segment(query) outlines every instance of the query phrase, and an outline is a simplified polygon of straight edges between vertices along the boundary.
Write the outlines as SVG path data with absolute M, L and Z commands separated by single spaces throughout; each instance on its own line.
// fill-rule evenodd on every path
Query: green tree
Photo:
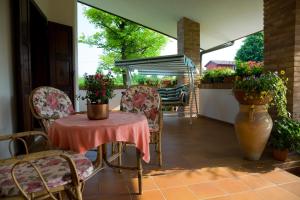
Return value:
M 263 61 L 264 57 L 263 55 L 264 49 L 264 36 L 263 32 L 259 32 L 257 33 L 256 33 L 246 37 L 243 44 L 237 53 L 235 59 L 238 60 L 246 62 L 249 61 L 255 61 L 259 62 Z
M 139 58 L 157 56 L 160 54 L 160 50 L 164 47 L 167 41 L 167 37 L 161 34 L 141 26 L 135 23 L 113 15 L 104 12 L 93 8 L 89 8 L 84 10 L 84 15 L 86 16 L 90 23 L 94 24 L 98 31 L 94 34 L 90 36 L 81 35 L 79 42 L 80 42 L 96 46 L 103 49 L 104 53 L 100 58 L 102 68 L 107 69 L 112 69 L 116 73 L 123 73 L 123 80 L 124 86 L 126 83 L 126 73 L 119 68 L 114 66 L 114 61 L 119 60 Z

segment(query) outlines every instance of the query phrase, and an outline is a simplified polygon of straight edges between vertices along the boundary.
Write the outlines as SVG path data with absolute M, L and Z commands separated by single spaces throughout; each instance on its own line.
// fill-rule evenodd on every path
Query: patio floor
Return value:
M 88 181 L 85 186 L 84 195 L 84 200 L 133 200 L 137 199 L 144 200 L 195 200 L 199 199 L 230 200 L 264 200 L 268 199 L 277 200 L 293 200 L 300 199 L 300 178 L 274 166 L 280 163 L 275 161 L 271 158 L 270 152 L 266 151 L 260 161 L 247 161 L 242 158 L 235 135 L 233 126 L 228 124 L 209 119 L 203 118 L 194 119 L 192 127 L 188 124 L 188 118 L 169 117 L 164 116 L 163 145 L 163 167 L 159 168 L 156 164 L 156 154 L 152 148 L 151 155 L 152 155 L 150 164 L 143 163 L 144 170 L 143 189 L 144 193 L 141 195 L 136 195 L 137 189 L 137 179 L 135 173 L 128 171 L 124 171 L 120 173 L 108 168 L 103 170 Z M 135 156 L 133 148 L 129 146 L 124 154 L 124 162 L 128 164 L 134 163 Z M 300 157 L 296 155 L 291 155 L 288 160 L 300 160 Z

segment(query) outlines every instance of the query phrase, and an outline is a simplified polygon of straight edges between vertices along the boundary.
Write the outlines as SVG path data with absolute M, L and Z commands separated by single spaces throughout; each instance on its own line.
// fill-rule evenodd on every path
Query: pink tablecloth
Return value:
M 147 119 L 144 115 L 131 113 L 119 112 L 111 112 L 108 119 L 104 120 L 88 120 L 87 115 L 85 114 L 71 115 L 67 117 L 56 120 L 51 126 L 49 130 L 49 137 L 53 144 L 63 149 L 69 149 L 79 153 L 84 153 L 89 150 L 103 144 L 117 141 L 122 142 L 129 142 L 135 144 L 136 148 L 138 148 L 142 154 L 144 162 L 150 162 L 150 153 L 149 149 L 150 135 Z

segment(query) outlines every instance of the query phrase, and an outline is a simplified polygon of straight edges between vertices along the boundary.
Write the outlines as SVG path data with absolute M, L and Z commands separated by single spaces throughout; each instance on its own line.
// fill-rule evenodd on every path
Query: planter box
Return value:
M 200 89 L 232 89 L 233 87 L 233 83 L 201 83 L 199 86 Z
M 218 120 L 233 124 L 235 120 L 235 117 L 239 110 L 239 105 L 232 92 L 232 89 L 205 89 L 201 88 L 200 90 L 199 99 L 199 115 Z

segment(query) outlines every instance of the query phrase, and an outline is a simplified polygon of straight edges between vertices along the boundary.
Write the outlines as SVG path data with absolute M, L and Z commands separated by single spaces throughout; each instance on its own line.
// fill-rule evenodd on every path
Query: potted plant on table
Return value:
M 109 101 L 113 96 L 113 77 L 110 71 L 106 76 L 102 73 L 97 72 L 95 75 L 89 75 L 85 74 L 84 77 L 84 83 L 86 91 L 86 95 L 79 97 L 83 100 L 87 100 L 87 115 L 90 120 L 94 120 L 107 119 L 109 116 Z
M 272 120 L 268 112 L 269 106 L 275 106 L 278 117 L 287 117 L 288 113 L 286 109 L 287 100 L 286 99 L 286 94 L 287 90 L 286 83 L 287 80 L 283 77 L 284 73 L 283 70 L 280 75 L 276 72 L 269 72 L 241 77 L 237 77 L 235 82 L 233 91 L 236 98 L 240 105 L 240 110 L 235 121 L 235 129 L 239 143 L 246 159 L 253 160 L 259 160 L 270 136 L 273 124 Z
M 277 160 L 281 161 L 285 161 L 287 158 L 289 150 L 290 151 L 298 150 L 300 146 L 300 123 L 288 117 L 282 117 L 274 121 L 274 124 L 270 139 L 270 144 L 273 149 L 273 157 Z

